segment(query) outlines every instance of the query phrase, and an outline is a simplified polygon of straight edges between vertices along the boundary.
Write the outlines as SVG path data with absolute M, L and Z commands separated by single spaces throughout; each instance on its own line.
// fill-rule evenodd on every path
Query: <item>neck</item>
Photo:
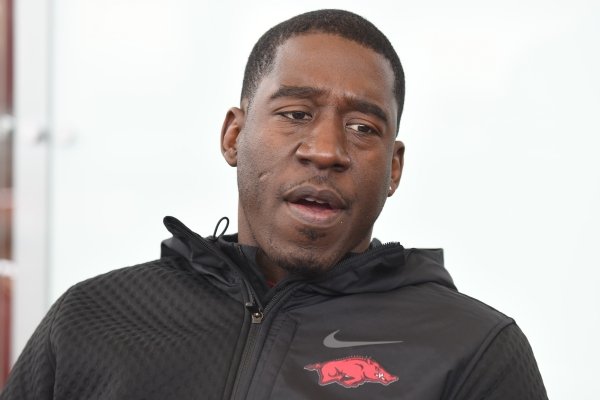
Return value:
M 257 253 L 256 260 L 267 281 L 271 282 L 276 284 L 286 277 L 288 276 L 288 272 L 282 268 L 274 262 L 259 248 Z

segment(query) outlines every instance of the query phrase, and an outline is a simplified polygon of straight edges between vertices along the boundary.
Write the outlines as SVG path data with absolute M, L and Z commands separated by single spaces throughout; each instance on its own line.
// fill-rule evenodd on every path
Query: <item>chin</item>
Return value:
M 288 252 L 284 254 L 279 254 L 271 255 L 271 260 L 278 266 L 286 271 L 291 275 L 301 276 L 308 278 L 314 278 L 325 273 L 331 269 L 342 257 L 338 257 L 331 255 L 329 257 L 325 256 L 318 250 L 302 250 L 295 252 Z

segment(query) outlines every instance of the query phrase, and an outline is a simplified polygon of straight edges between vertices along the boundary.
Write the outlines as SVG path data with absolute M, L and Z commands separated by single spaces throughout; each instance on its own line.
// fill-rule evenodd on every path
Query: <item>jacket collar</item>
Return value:
M 405 249 L 398 243 L 388 243 L 381 245 L 375 245 L 363 253 L 350 255 L 324 274 L 312 279 L 289 277 L 286 281 L 305 281 L 307 289 L 325 294 L 343 294 L 381 292 L 405 286 L 432 282 L 456 290 L 451 277 L 443 265 L 443 249 Z M 244 279 L 248 280 L 247 276 L 251 267 L 239 264 L 242 259 L 228 256 L 218 241 L 233 242 L 237 241 L 237 235 L 204 238 L 192 231 L 174 217 L 165 217 L 164 224 L 174 236 L 162 242 L 161 256 L 171 256 L 176 255 L 184 258 L 197 270 L 216 282 L 229 288 L 236 286 Z

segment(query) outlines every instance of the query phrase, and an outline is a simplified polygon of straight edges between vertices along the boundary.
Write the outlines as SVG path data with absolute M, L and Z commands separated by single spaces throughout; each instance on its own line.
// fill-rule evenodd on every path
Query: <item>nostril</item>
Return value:
M 310 164 L 310 160 L 309 160 L 305 158 L 300 158 L 299 160 L 301 164 L 306 165 Z
M 336 171 L 341 172 L 347 169 L 350 164 L 350 159 L 345 148 L 345 144 L 335 140 L 322 140 L 318 141 L 315 140 L 311 141 L 306 141 L 298 145 L 296 152 L 296 156 L 303 165 L 313 164 L 316 168 L 323 169 L 330 168 Z
M 336 172 L 342 172 L 346 170 L 348 168 L 342 165 L 335 165 L 337 166 L 333 166 L 332 169 Z

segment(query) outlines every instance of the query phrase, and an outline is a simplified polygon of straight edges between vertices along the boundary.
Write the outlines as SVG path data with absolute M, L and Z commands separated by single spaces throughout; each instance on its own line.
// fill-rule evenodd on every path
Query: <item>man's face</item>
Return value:
M 262 266 L 298 272 L 316 272 L 329 269 L 349 252 L 363 252 L 369 247 L 373 225 L 387 198 L 397 188 L 402 170 L 403 144 L 395 141 L 396 123 L 398 109 L 394 95 L 394 75 L 388 60 L 374 51 L 349 40 L 329 34 L 314 33 L 291 38 L 279 47 L 273 68 L 261 81 L 248 109 L 247 102 L 243 102 L 242 109 L 230 109 L 223 126 L 222 145 L 224 156 L 231 165 L 237 165 L 239 196 L 239 243 L 259 247 Z

